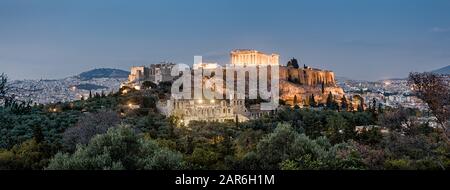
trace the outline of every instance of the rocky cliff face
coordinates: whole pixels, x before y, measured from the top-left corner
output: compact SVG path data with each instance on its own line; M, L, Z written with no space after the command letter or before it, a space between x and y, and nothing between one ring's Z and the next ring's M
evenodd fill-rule
M297 69L288 67L281 66L283 67L280 67L280 80L284 80L288 81L302 85L313 86L318 85L322 85L322 83L327 86L335 86L336 84L334 73L330 71L321 70L309 68L301 68Z
M328 96L330 92L334 95L336 100L340 100L344 95L344 90L336 85L335 77L333 72L315 69L307 68L303 68L297 69L290 67L281 66L279 69L280 93L280 98L286 102L292 104L295 97L297 97L297 104L305 103L313 94L317 103L325 103ZM226 97L226 84L224 84L223 89L214 89L220 92ZM206 81L210 80L209 77L204 77L202 81L203 84L202 87L206 86ZM247 77L246 80L246 89L249 89L248 84L249 82ZM192 92L194 92L195 88L192 88ZM237 80L236 78L233 80Z
M289 104L293 104L294 98L297 97L297 103L301 104L305 104L313 94L317 103L325 103L329 93L331 92L335 98L335 99L340 100L344 95L344 90L336 85L335 77L333 72L315 69L307 68L302 68L298 69L285 67L280 67L280 98L285 101Z

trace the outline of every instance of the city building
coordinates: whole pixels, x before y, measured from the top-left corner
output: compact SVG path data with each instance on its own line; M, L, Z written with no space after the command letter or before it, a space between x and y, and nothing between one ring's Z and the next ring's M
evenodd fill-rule
M175 64L171 63L164 63L166 62L158 64L153 64L148 67L144 66L134 66L131 68L131 72L129 76L128 81L129 83L138 84L144 81L150 81L156 84L158 84L161 82L165 82L174 80L174 77L172 77L171 72Z
M225 122L228 121L234 122L238 119L238 122L243 122L248 120L250 115L248 111L245 106L245 100L205 100L201 99L195 100L180 100L172 99L167 101L165 105L167 106L166 114L172 116L180 118L182 123L186 125L193 121Z
M138 81L147 79L149 76L149 69L143 66L132 66L131 69L130 74L128 78L129 82L138 82Z

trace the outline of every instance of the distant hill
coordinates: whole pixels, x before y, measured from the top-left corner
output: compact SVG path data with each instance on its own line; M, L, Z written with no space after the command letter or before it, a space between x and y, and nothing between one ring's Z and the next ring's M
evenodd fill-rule
M450 65L447 66L437 70L431 72L438 74L449 75L450 75Z
M130 73L126 71L117 69L103 68L99 68L101 69L96 69L81 73L79 76L82 80L89 80L95 78L127 78Z

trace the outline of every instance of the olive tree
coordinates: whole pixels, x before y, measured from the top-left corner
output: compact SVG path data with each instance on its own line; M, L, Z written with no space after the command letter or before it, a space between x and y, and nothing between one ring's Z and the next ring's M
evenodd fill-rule
M410 73L409 78L409 83L415 95L426 103L429 107L432 112L436 117L442 128L446 133L448 138L449 128L448 122L450 118L450 111L449 113L450 105L450 83L449 76L440 75L432 73Z

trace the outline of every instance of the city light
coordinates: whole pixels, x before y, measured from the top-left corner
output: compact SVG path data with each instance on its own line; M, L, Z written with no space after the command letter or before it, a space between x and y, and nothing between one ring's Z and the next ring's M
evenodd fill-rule
M187 126L188 124L189 123L185 122L182 118L179 122L180 126Z
M138 109L141 107L138 105L134 105L136 104L129 103L128 106L128 108L134 110L134 109Z

